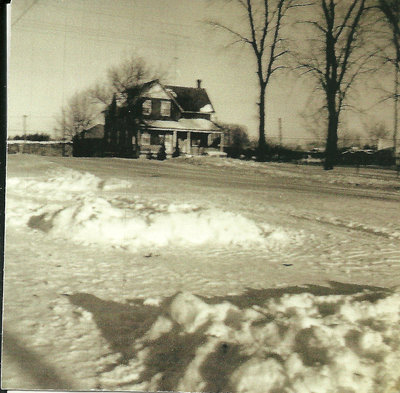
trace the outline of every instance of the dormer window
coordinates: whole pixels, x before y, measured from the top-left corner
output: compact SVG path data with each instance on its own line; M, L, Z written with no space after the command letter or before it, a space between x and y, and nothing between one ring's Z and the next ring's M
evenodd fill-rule
M161 101L161 116L166 117L170 117L171 113L171 102L169 101Z
M145 115L150 115L152 110L152 101L149 99L148 99L144 101L142 105L142 114Z

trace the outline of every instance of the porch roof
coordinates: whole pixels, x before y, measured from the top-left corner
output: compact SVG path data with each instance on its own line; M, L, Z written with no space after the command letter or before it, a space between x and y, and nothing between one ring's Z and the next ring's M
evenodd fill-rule
M222 132L221 129L209 120L200 118L192 119L182 118L177 121L169 120L143 120L144 126L149 129L186 131L207 132L211 133L218 132Z

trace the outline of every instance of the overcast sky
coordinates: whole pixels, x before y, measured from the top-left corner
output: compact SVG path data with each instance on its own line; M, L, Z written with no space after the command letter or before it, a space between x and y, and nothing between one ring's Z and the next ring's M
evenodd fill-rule
M21 134L23 130L23 115L27 115L26 123L28 133L37 132L52 133L55 116L73 93L86 88L105 79L107 68L118 63L125 57L135 54L144 58L148 63L168 71L167 83L184 86L195 86L197 78L202 80L202 86L206 88L216 111L218 119L225 122L238 123L246 126L251 136L257 136L257 83L253 56L249 48L241 46L226 46L230 42L227 36L212 30L205 24L204 20L224 18L231 21L233 26L246 22L239 18L232 6L220 8L208 0L12 0L8 89L9 135ZM272 84L268 94L267 111L267 136L278 136L278 119L282 118L284 138L306 138L311 136L305 129L299 114L309 101L309 81L287 74L282 74ZM353 120L355 128L361 125L356 115Z

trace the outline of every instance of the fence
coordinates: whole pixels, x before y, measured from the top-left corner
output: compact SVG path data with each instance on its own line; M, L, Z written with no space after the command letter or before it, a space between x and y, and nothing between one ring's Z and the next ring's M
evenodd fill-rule
M7 146L8 154L30 154L46 156L72 156L72 143L63 141L32 141L12 140L7 142Z

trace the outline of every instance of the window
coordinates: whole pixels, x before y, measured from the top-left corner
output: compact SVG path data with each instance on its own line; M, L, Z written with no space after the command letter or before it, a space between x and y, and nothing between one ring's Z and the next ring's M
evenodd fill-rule
M161 139L160 135L153 133L151 133L150 136L150 144L153 145L160 145L162 142L162 137Z
M143 133L141 137L141 144L144 145L150 145L150 137L149 133L145 132L147 133Z
M171 102L169 101L161 101L161 116L165 117L169 117L171 113Z
M142 114L145 115L150 115L152 110L152 101L148 99L149 100L145 100L142 105Z

